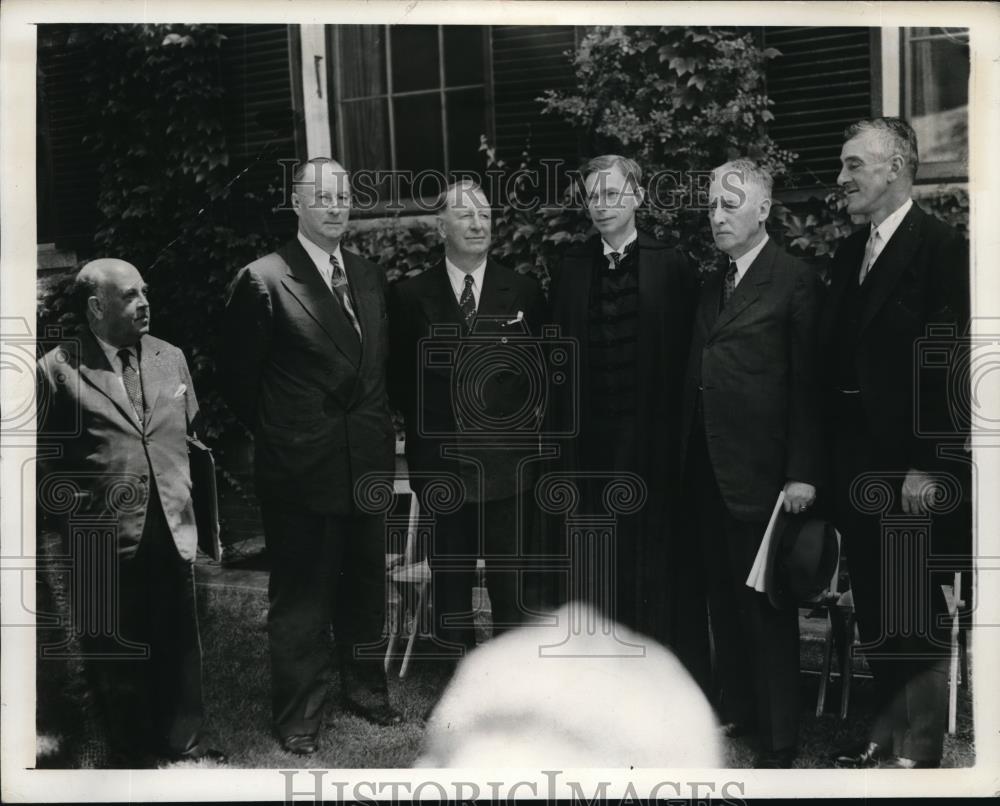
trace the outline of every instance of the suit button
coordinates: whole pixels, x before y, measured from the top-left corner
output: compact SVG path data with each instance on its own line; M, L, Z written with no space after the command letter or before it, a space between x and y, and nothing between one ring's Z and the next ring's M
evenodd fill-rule
M140 482L145 485L148 481L148 475L144 474L140 476Z
M508 337L504 336L500 340L502 344L507 344L508 342Z
M144 446L148 446L149 444L149 439L147 436L143 436L142 441L142 442Z

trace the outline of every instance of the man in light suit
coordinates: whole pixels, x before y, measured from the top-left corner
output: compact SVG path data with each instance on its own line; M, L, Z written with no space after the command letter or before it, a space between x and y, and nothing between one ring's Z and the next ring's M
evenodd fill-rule
M528 532L523 493L533 485L541 412L533 408L532 371L544 372L540 363L524 365L541 357L531 339L540 335L544 301L537 282L490 259L492 211L479 185L462 181L449 187L438 201L438 228L446 247L443 261L420 275L397 283L390 293L391 354L390 378L395 406L405 415L406 453L412 486L418 494L436 478L451 475L464 485L464 502L453 512L436 515L430 552L436 652L452 666L476 644L472 618L472 596L477 558L484 557L495 635L523 620L523 566Z
M38 479L40 506L59 505L57 486L69 482L76 492L75 505L63 536L75 564L89 562L104 572L93 578L73 575L87 587L73 592L73 618L88 660L88 672L106 720L113 765L148 765L156 759L224 759L223 754L202 743L201 649L196 614L193 568L197 547L187 443L199 410L185 358L179 349L149 334L150 316L146 284L136 268L123 260L101 259L86 264L75 278L88 325L78 337L51 350L38 361L39 455L55 456L41 466ZM117 595L117 607L105 614L101 604ZM74 522L88 528L72 529Z
M831 269L831 288L820 326L832 439L836 523L843 536L861 639L874 650L868 654L879 698L879 712L865 746L837 754L837 767L935 767L940 764L946 721L948 642L942 628L946 606L937 573L928 577L925 566L912 567L906 554L919 558L916 541L902 554L890 550L897 545L883 529L882 517L913 519L914 526L891 530L915 535L925 529L930 532L929 552L959 558L970 553L969 469L961 458L968 421L967 330L969 319L969 274L967 242L947 225L922 211L910 198L918 164L917 137L908 123L897 118L880 118L856 122L845 131L838 182L846 194L847 212L871 222L838 247ZM934 348L947 357L946 366L923 365L917 341L928 336L928 325L945 329ZM865 505L865 484L890 497L884 513ZM958 481L950 494L943 483L946 476ZM895 598L902 589L912 594L904 603ZM900 625L928 625L908 633ZM946 456L949 443L957 461Z
M332 623L339 653L342 700L346 708L380 725L398 724L400 716L390 704L381 658L373 646L380 641L384 618L385 552L384 518L358 510L355 487L367 472L391 473L394 461L394 434L389 414L385 382L387 339L383 272L375 265L340 248L352 204L348 173L334 160L317 158L300 165L293 176L292 203L299 220L297 238L242 269L235 281L226 312L221 360L228 403L254 436L256 485L270 562L268 633L270 638L274 726L285 750L303 756L315 752L326 691L324 674L329 658L328 632Z
M696 314L684 395L682 458L695 505L698 537L703 548L712 630L722 688L722 716L729 736L756 730L762 746L755 765L767 768L790 767L797 751L798 696L798 625L796 608L773 609L766 596L745 585L778 495L783 489L786 511L801 513L814 502L822 465L820 412L816 387L816 330L820 290L820 279L808 266L784 253L768 236L765 225L771 206L772 179L766 170L742 158L716 168L711 179L709 215L715 244L728 256L726 268L709 276L703 284Z

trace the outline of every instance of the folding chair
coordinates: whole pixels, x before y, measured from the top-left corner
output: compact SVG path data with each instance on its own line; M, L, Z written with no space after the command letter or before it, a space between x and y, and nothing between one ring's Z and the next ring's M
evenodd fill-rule
M951 650L949 676L948 733L955 734L957 727L957 702L958 686L968 684L968 632L962 629L960 622L961 613L966 606L962 586L962 572L955 571L952 586L942 586L948 609L948 615L951 620Z
M399 495L409 495L409 513L404 555L387 555L387 580L395 586L406 585L406 593L399 596L400 608L396 618L390 621L388 645L384 661L384 667L387 674L397 645L407 621L407 600L412 598L413 585L417 591L416 602L411 615L412 626L410 630L399 674L400 679L404 677L408 669L413 647L422 622L426 621L429 605L431 573L427 559L418 557L417 527L419 518L419 503L406 478L394 481L394 494Z

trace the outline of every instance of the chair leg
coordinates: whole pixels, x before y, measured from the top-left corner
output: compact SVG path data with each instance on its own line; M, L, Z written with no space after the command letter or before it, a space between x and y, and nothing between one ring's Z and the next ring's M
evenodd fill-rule
M842 687L841 698L841 719L846 720L849 708L850 692L853 674L853 664L855 621L855 616L852 610L846 615L843 638L843 647L841 659L841 683Z
M821 717L824 711L828 684L831 673L834 637L832 619L828 608L826 618L826 628L824 640L824 651L820 674L819 686L816 705L816 716Z
M424 610L426 606L427 591L429 587L428 583L424 582L420 584L417 604L414 613L413 628L408 639L404 655L399 674L400 679L404 678L408 669L414 644L418 633L420 630L420 625L424 618Z

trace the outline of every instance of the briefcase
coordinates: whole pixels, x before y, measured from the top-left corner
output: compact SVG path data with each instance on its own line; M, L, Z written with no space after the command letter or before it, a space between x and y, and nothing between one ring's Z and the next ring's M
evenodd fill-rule
M220 561L222 553L220 534L215 468L214 458L209 448L196 438L187 437L192 488L192 496L198 539L198 548L215 561Z

